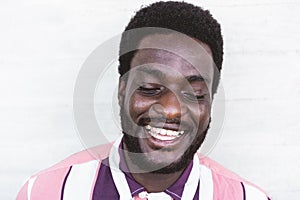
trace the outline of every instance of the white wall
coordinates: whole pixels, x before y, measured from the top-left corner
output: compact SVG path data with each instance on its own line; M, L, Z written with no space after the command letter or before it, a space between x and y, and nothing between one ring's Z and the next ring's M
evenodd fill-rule
M0 142L1 169L0 174L0 199L13 199L24 182L30 175L59 161L72 153L84 148L77 135L73 119L72 106L74 86L79 69L90 53L103 42L112 36L120 33L134 12L139 9L141 4L154 1L118 1L74 0L56 1L44 0L15 1L1 0L0 12L1 37L0 42L0 131L2 138ZM221 138L210 156L234 171L265 189L276 200L282 199L296 200L300 198L300 133L300 117L299 113L300 87L299 53L300 29L299 1L271 0L254 1L230 0L225 2L220 0L210 1L190 1L209 9L222 24L225 43L225 57L222 75L226 98L226 117Z

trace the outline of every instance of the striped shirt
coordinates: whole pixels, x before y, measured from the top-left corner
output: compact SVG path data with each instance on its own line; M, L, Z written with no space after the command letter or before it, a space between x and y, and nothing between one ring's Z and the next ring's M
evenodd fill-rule
M31 177L24 185L17 196L17 200L89 200L116 200L121 198L123 193L118 191L112 173L110 166L109 155L112 148L112 144L108 144L80 152L45 170ZM197 165L192 162L187 167L176 182L163 192L167 194L174 200L181 200L184 188L193 168L200 168L200 175L198 184L193 195L193 200L266 200L270 199L261 189L226 169L214 161L197 153L197 159L199 159L199 164ZM145 192L145 188L134 180L130 173L126 172L127 170L122 153L122 151L118 151L120 158L119 168L123 170L131 195L130 199L143 199L138 197L142 192Z

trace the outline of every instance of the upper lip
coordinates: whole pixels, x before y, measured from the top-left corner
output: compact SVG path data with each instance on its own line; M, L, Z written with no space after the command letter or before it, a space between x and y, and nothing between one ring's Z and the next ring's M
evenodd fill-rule
M182 121L178 119L173 119L171 120L163 118L154 118L144 117L146 118L142 118L139 124L142 126L144 126L149 125L153 127L167 129L167 130L180 131L185 131L189 130L191 126L190 125L189 127L187 123Z

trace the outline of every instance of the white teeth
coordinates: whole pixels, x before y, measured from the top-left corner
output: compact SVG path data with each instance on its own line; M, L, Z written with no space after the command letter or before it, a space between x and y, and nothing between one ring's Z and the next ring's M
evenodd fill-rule
M172 130L166 130L167 135L170 136L174 135Z
M184 134L184 131L177 131L169 130L161 128L151 127L150 125L146 125L145 128L150 135L155 138L161 140L172 140L178 137L179 137Z
M168 130L162 129L161 129L159 133L162 135L169 135L167 134Z
M167 136L158 134L156 135L151 135L155 138L163 141L172 140L176 138L176 136Z
M146 125L145 127L147 131L150 131L151 130L151 126L150 125Z

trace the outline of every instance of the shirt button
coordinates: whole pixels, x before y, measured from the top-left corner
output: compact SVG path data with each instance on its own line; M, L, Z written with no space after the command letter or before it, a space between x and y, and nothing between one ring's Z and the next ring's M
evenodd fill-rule
M139 195L139 198L142 198L143 199L148 197L148 193L146 191L142 191L144 192L139 193L138 197Z

